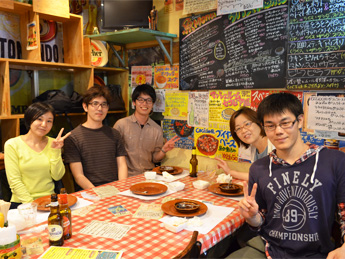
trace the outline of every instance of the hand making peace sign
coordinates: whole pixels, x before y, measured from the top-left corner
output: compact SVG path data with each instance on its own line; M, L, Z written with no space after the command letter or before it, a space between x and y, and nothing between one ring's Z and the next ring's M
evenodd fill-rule
M64 145L64 141L71 133L72 132L67 133L64 137L61 137L62 134L64 130L64 128L62 128L59 133L57 137L52 143L51 147L55 149L61 149Z
M180 137L176 136L175 136L172 138L164 144L163 149L165 152L165 153L171 150L175 147L175 143L179 140L180 140Z
M254 184L250 195L248 193L248 186L246 182L245 182L243 186L244 192L244 197L239 203L239 207L241 215L247 220L248 219L253 219L258 213L258 205L255 199L255 197L257 190L257 185L256 183Z

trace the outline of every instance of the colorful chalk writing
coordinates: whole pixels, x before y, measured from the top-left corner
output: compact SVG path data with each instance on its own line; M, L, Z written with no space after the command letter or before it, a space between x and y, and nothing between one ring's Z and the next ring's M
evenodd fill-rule
M345 86L344 72L345 62L345 51L343 46L345 45L344 19L345 1L321 0L314 0L312 1L290 1L289 19L288 54L287 89L299 90L310 89L343 89Z

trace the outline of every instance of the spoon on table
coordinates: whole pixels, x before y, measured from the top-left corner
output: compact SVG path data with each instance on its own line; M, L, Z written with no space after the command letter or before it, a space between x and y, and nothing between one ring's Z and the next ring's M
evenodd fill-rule
M227 189L230 189L230 186L232 182L232 177L230 175L230 178Z

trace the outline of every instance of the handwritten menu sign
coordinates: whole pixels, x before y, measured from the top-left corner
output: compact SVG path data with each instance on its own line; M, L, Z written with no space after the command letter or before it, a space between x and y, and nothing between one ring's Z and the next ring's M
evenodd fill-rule
M314 129L319 130L332 131L345 132L345 97L329 96L311 96L309 99L309 106L308 127Z
M192 91L194 92L189 92L188 113L188 125L192 126L207 127L208 127L209 104L209 93L207 92L198 92Z
M345 20L344 15L345 1L319 0L311 1L290 1L289 22L288 58L287 85L287 89L343 89L345 85L345 51L344 47L345 43L344 24Z
M187 119L188 109L188 93L186 92L176 91L170 90L166 90L165 95L165 111L163 114L164 116L177 117L184 119Z
M213 90L215 91L209 91L209 122L223 122L229 123L231 116L239 107L244 106L250 106L250 95L251 91L247 90L239 91L219 91Z
M286 53L288 9L287 0L278 0L276 1L264 1L264 8L257 9L219 16L214 12L180 19L180 90L217 89L242 89L265 88L284 88L286 84Z
M254 9L263 7L263 1L261 0L218 0L217 11L217 15L221 15L231 13Z
M196 0L184 0L184 3L183 14L188 14L192 13L210 11L208 10L216 9L217 7L217 1L215 0L202 0L204 1Z

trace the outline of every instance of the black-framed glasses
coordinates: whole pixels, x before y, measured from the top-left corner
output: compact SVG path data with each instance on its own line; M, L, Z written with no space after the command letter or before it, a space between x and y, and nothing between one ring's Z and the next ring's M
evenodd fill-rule
M297 119L293 120L295 121L287 121L276 124L268 124L264 125L265 130L268 131L274 131L278 126L282 128L283 129L288 129L292 128L294 124L299 120Z
M106 102L100 103L96 101L88 103L93 107L93 108L98 109L100 105L102 108L108 108L109 104Z
M242 127L239 126L235 128L234 132L237 133L243 132L241 131L244 129L249 129L253 122L252 121L249 121L245 122L242 126Z
M148 104L154 103L153 102L152 98L147 98L147 99L140 97L139 96L136 100L140 103L141 103L141 104L145 102Z

